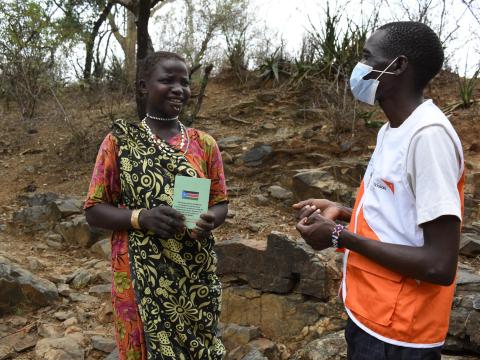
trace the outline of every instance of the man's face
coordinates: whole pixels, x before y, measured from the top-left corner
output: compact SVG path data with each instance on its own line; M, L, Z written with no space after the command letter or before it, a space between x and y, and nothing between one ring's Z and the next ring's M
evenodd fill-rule
M386 30L378 30L369 38L367 40L364 46L361 62L372 67L375 70L392 72L396 69L395 64L391 64L394 59L386 56L384 51L382 45L386 39ZM381 99L386 90L390 89L396 79L396 76L391 74L384 74L379 77L381 73L377 72L372 72L363 78L365 79L378 79L380 83L377 89L376 98Z

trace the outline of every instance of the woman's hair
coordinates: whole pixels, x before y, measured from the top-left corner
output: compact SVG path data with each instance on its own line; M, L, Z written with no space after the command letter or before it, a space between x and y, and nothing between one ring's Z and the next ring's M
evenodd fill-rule
M423 23L410 21L390 22L377 29L387 32L382 45L381 46L384 51L386 56L393 58L402 55L406 56L410 64L413 66L415 75L415 84L418 89L423 89L434 76L441 70L444 59L444 53L442 44L438 37L432 29Z
M185 59L181 56L175 53L166 51L158 51L150 54L145 58L139 62L138 67L139 74L139 79L148 80L153 72L157 64L164 60L177 60L181 61L185 63Z

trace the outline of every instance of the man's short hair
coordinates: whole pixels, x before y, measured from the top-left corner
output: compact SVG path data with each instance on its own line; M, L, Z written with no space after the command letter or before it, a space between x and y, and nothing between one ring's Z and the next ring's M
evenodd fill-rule
M384 30L386 33L383 44L380 45L384 51L386 56L393 58L404 54L408 59L409 63L413 66L415 74L415 84L418 89L423 89L434 76L441 70L444 59L444 53L442 44L435 32L428 26L419 22L405 21L387 23L377 30Z

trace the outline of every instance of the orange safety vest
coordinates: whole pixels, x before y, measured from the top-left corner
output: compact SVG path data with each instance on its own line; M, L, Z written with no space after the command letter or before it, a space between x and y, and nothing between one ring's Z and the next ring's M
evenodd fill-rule
M455 285L442 286L409 278L386 268L357 253L347 250L344 259L344 274L341 289L345 307L351 319L366 332L385 342L401 346L424 348L442 346L446 337ZM429 125L442 125L453 139L457 150L462 154L461 169L457 186L461 203L461 210L463 215L463 189L464 181L463 154L460 142L452 126L438 108L429 101L419 107L423 111L415 111L399 129L390 144L381 144L385 131L385 127L380 130L376 148L359 190L348 231L373 240L412 246L423 246L423 231L415 222L416 215L414 195L409 192L405 174L406 156L411 139L416 132Z

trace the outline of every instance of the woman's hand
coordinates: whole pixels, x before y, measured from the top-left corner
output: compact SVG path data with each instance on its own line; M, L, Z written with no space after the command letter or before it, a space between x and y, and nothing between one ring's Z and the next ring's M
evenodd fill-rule
M296 226L296 228L309 245L316 250L322 250L332 246L332 233L335 228L335 223L333 220L321 215L321 211L317 209L312 213L306 217L302 217Z
M330 201L326 199L309 199L300 202L293 205L293 208L298 210L297 215L297 219L307 218L314 213L317 209L320 210L322 216L330 220L334 221L338 219L345 219L345 217L349 217L350 215L346 213L347 209L337 203Z
M142 229L149 230L157 234L163 238L171 238L185 229L184 216L174 209L167 206L159 206L148 210L141 210L139 217L139 223Z
M210 210L200 215L200 219L196 223L196 227L193 229L191 234L192 238L199 240L207 238L212 230L215 228L215 212Z

